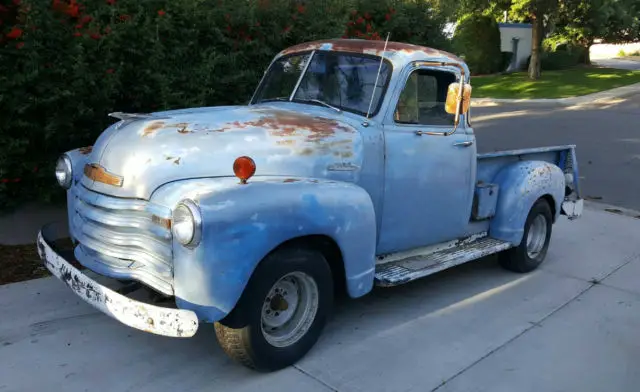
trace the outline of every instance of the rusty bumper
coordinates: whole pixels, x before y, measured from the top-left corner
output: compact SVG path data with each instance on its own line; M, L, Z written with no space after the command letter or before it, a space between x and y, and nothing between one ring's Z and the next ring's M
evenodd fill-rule
M565 200L562 204L562 213L568 217L571 220L579 218L582 215L584 207L584 199L578 199L576 200Z
M133 328L160 335L174 337L191 337L196 333L198 326L198 319L195 313L189 310L167 308L156 306L133 300L110 289L98 283L87 276L73 266L55 251L47 240L46 229L44 228L38 233L38 250L40 257L49 271L64 282L79 296L84 300L107 315Z

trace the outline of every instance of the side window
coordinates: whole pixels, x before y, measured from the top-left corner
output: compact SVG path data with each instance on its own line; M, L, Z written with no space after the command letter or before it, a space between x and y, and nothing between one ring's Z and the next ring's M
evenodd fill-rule
M453 125L454 115L450 114L445 111L445 104L447 91L449 84L455 82L456 78L454 74L450 72L429 70L424 69L413 71L407 80L406 84L399 98L394 115L394 119L398 123L422 125Z

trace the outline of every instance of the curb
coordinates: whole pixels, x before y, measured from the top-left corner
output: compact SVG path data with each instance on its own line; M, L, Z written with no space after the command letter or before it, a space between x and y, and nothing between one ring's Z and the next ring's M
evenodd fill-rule
M606 212L613 214L626 216L631 218L635 218L640 220L640 211L635 210L613 205L608 204L600 202L590 201L592 200L585 199L585 208L589 208L594 210Z
M630 85L581 96L555 99L504 99L482 98L472 99L471 107L479 107L494 106L503 103L547 104L553 104L567 106L572 106L586 104L602 103L636 94L640 94L640 83L636 83Z

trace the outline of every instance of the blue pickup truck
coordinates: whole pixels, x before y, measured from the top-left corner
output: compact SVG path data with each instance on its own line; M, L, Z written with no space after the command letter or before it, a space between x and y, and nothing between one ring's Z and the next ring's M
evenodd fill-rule
M170 337L193 337L200 323L214 323L217 339L227 354L248 367L269 372L292 364L306 354L316 342L330 314L334 297L342 292L355 299L369 293L374 286L396 286L495 253L502 267L518 273L531 272L545 260L553 225L562 213L572 219L582 214L575 146L546 147L477 155L470 108L471 85L468 67L462 60L446 52L404 43L340 39L310 42L288 48L273 58L248 105L196 108L150 113L111 113L118 121L105 130L92 146L67 151L57 161L56 178L67 193L69 233L75 247L71 257L55 249L51 226L43 227L38 236L38 251L47 268L83 299L110 316L134 328ZM133 300L131 290L149 290L160 302Z

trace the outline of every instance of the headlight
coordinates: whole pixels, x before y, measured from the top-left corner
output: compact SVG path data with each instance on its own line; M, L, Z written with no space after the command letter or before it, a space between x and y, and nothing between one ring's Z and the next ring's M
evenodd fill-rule
M56 164L55 174L59 185L65 189L69 189L72 183L73 176L72 169L72 165L70 160L67 155L62 155L58 160Z
M201 238L202 220L199 207L192 200L182 200L176 207L173 212L173 219L172 226L173 234L177 241L183 245L191 248L197 246L199 243Z

